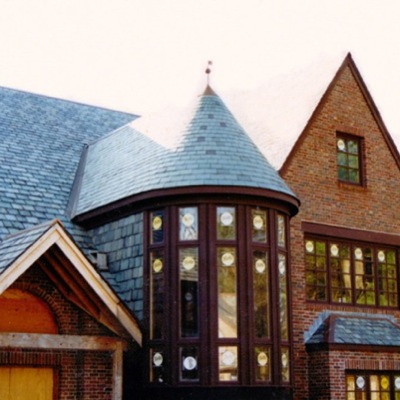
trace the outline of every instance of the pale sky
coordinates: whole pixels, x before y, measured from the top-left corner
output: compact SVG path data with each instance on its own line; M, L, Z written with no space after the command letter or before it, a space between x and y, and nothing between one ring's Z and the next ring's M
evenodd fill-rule
M168 104L182 105L201 93L206 83L205 70L208 60L213 60L212 84L222 99L227 91L254 88L266 81L271 76L308 63L322 55L351 52L380 111L387 126L399 145L400 139L400 1L396 0L134 0L0 0L0 86L4 86L140 114L159 109Z

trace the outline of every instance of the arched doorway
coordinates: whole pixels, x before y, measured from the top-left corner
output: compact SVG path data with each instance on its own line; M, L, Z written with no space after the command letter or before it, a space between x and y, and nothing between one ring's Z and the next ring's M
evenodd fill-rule
M0 332L36 333L55 334L59 332L52 311L44 301L30 293L19 289L9 289L0 296ZM47 368L31 366L18 366L8 365L6 366L0 366L0 399L5 400L54 400L54 372L53 368Z

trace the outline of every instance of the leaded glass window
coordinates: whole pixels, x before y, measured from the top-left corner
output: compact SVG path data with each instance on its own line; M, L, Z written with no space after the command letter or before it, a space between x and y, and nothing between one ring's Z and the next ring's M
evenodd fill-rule
M369 306L398 307L398 283L396 249L377 245L369 245L347 241L317 239L313 238L305 238L306 289L306 295L308 300Z
M352 137L344 135L338 135L336 143L337 147L337 157L338 177L340 181L361 185L362 183L362 174L361 163L362 159L361 146L361 139L356 137Z

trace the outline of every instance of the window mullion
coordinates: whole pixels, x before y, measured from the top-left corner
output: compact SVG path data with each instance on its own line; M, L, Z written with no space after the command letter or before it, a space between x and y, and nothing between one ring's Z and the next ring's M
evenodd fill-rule
M268 216L270 240L271 245L270 250L270 270L271 304L273 305L270 310L271 312L271 332L280 332L280 323L279 308L275 305L279 304L279 283L278 285L279 278L277 264L278 266L278 253L277 242L276 223L275 212L271 209ZM281 355L280 351L281 345L280 335L272 335L271 339L272 355L272 360L271 362L272 366L271 377L272 383L279 384L281 373Z
M253 296L249 295L252 291L250 284L252 262L251 261L250 250L248 245L251 241L249 238L249 231L247 217L247 208L244 206L237 206L237 218L238 222L237 237L238 267L237 274L238 300L238 335L240 380L241 384L249 384L252 368L251 362L249 356L251 353L251 342L250 338L253 337L254 329L251 325L250 306L251 302L248 300Z

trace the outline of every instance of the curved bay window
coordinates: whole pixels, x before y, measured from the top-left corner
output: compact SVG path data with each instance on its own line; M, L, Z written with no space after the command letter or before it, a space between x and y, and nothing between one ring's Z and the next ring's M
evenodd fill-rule
M270 209L240 204L189 204L181 206L170 206L147 213L148 238L146 310L148 317L147 353L148 357L148 380L151 385L186 386L286 386L290 384L291 376L290 359L291 359L288 274L288 217L285 213Z

